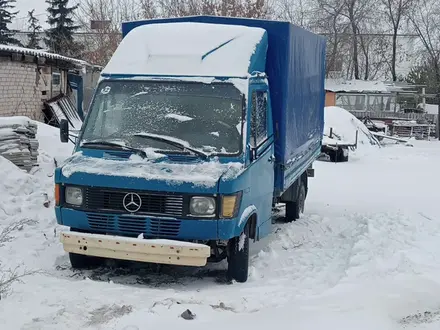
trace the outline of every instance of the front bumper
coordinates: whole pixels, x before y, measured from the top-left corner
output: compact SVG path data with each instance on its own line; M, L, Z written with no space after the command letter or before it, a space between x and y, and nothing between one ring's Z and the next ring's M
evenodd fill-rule
M205 266L210 255L210 247L206 245L172 240L154 240L105 235L70 232L62 232L60 238L66 252L99 257L134 261L187 266Z

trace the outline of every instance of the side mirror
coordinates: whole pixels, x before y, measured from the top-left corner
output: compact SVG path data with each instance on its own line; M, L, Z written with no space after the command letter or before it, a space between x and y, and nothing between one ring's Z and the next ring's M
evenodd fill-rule
M66 119L62 119L60 122L60 141L63 143L67 143L69 140L69 124L67 120Z
M252 147L251 151L252 157L252 161L254 161L258 158L257 155L257 149L256 147Z
M253 147L250 145L248 145L249 150L250 162L252 162L256 160L257 156L257 148Z

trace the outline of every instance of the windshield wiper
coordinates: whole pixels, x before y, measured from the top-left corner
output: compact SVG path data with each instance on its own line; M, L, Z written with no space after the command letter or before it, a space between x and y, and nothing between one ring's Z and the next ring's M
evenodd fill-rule
M146 152L140 149L135 148L119 144L119 143L102 140L92 140L94 141L84 142L80 145L83 146L88 146L99 145L106 146L118 149L132 151L143 158L146 158L147 156Z
M133 136L149 139L157 141L166 143L170 145L178 148L182 150L187 150L202 157L205 161L208 157L208 155L202 151L198 150L183 143L181 143L175 140L168 137L154 134L144 133L133 134Z

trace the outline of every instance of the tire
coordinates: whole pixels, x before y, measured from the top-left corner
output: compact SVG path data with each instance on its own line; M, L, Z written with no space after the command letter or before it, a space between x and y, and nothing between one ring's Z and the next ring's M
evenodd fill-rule
M105 263L105 259L103 258L93 256L89 256L80 254L73 253L69 253L69 257L71 265L73 269L88 269L97 268L101 266ZM87 233L86 231L74 228L70 228L70 231L73 232L83 233Z
M71 265L73 269L89 269L96 268L102 265L104 261L102 258L84 255L72 253L69 253L69 257Z
M303 180L300 180L299 185L297 199L295 202L286 202L286 209L285 222L289 223L295 221L300 218L300 216L304 211L304 207L307 194L307 192L305 184Z
M328 156L329 154L329 158L331 162L337 162L337 152L332 150L333 151L329 151Z
M348 162L349 154L348 148L346 149L346 153L348 154L344 155L344 149L341 148L340 156L339 159L340 157L340 162Z
M228 245L228 265L227 274L228 280L235 280L240 283L243 283L247 281L249 273L249 227L250 226L246 225L244 231L239 237L235 237L229 240Z

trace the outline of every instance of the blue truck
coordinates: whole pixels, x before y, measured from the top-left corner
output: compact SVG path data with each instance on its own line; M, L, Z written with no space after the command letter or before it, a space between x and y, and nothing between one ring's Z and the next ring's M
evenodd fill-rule
M257 241L270 234L273 223L272 211L276 204L286 204L285 222L297 220L303 211L308 189L308 177L314 176L313 163L320 154L324 122L325 39L287 22L207 16L190 17L139 21L123 23L123 40L102 73L82 129L76 139L74 152L55 172L55 211L58 224L71 228L61 233L60 238L73 268L93 267L108 259L191 266L205 266L207 262L217 262L227 259L227 277L238 282L245 282L248 278L250 242ZM60 136L62 143L69 140L68 122L60 124Z

